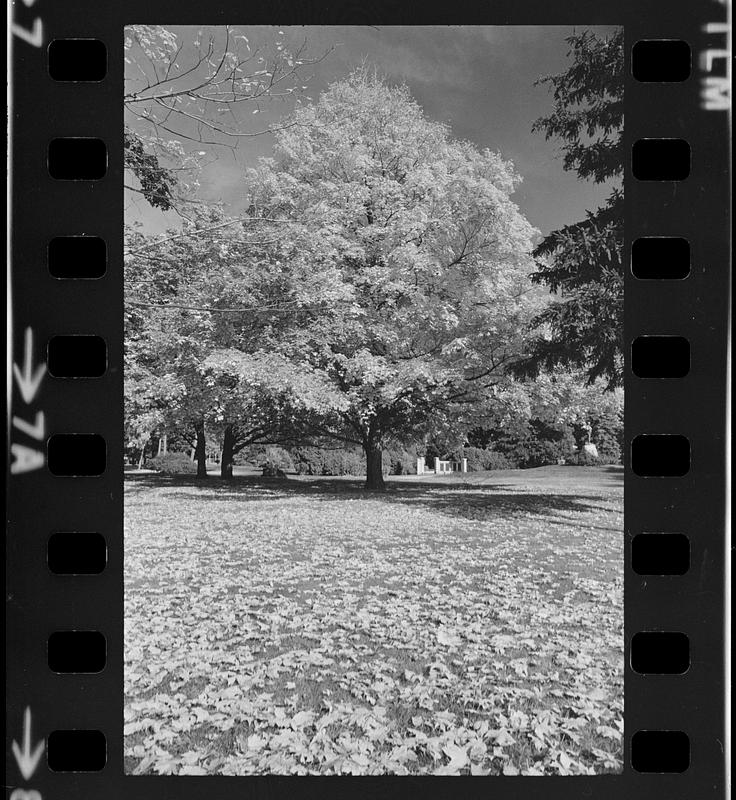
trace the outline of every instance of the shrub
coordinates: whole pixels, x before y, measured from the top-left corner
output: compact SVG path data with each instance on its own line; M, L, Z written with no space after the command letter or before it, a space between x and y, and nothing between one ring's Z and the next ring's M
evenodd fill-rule
M238 452L233 456L233 464L239 466L253 467L260 462L258 458L253 456L251 452L247 448Z
M197 464L191 461L188 454L176 452L169 452L152 458L147 461L147 467L166 475L189 474L196 474L197 470Z
M272 468L275 474L275 470L281 470L285 472L293 472L295 467L289 451L282 447L274 445L257 445L247 447L238 453L233 462L240 465L248 464L260 469Z
M315 447L299 447L293 448L289 451L298 474L317 475L321 475L323 466L323 450Z
M507 469L511 468L508 458L502 454L490 449L478 447L465 447L462 451L462 457L467 458L468 471L477 471L501 469Z
M365 456L361 448L335 448L297 447L290 450L295 469L299 474L333 476L352 475L361 476L366 474ZM416 451L398 446L383 449L383 474L416 474Z
M416 474L416 449L406 449L398 446L388 448L383 451L383 472L392 475L412 474Z
M529 423L525 420L513 419L502 427L490 429L479 429L473 432L471 443L483 445L482 449L491 450L504 458L510 468L516 468L522 466L527 457L527 448L532 435Z
M328 449L324 451L323 458L322 474L329 476L352 475L364 475L366 471L364 456L362 450L357 449Z
M506 456L492 450L488 450L485 459L486 466L485 469L490 470L497 470L514 469L514 466Z
M291 456L288 451L283 448L276 446L268 446L258 460L258 464L262 470L264 476L275 476L281 473L294 472L294 465Z
M284 448L277 446L269 446L265 448L264 462L273 464L277 469L281 469L285 472L293 472L295 468L291 454Z
M603 463L600 458L593 455L583 450L579 452L575 453L567 458L565 462L567 465L576 466L595 466Z
M489 431L489 439L493 445L493 449L505 457L510 467L529 468L563 463L574 453L575 441L572 429L568 425L546 422L539 419L532 419L528 421L514 421L498 431Z
M332 449L312 447L291 448L290 454L293 460L294 467L299 474L332 476L349 475L365 475L365 461L361 450L356 448L350 449Z
M620 412L616 414L607 414L591 421L591 441L596 444L599 456L599 464L620 464L622 453L623 429L623 414Z

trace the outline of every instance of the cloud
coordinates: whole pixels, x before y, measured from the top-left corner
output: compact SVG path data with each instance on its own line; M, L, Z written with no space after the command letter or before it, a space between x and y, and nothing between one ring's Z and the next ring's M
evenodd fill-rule
M337 45L331 57L333 67L340 65L345 72L364 61L375 65L390 78L403 80L407 82L449 87L461 87L471 76L471 66L464 48L454 35L448 35L454 28L435 26L388 26L377 28L322 28L318 39L308 32L313 45L318 47L324 44Z
M466 52L457 41L444 36L442 29L433 28L416 31L411 43L379 40L374 50L374 56L381 67L392 75L408 81L446 87L459 87L464 85L470 80L472 72Z

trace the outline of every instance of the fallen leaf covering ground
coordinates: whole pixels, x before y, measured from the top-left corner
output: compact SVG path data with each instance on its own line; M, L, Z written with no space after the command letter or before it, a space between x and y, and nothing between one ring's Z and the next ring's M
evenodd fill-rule
M358 481L322 479L275 481L242 478L230 483L128 475L125 488L125 772L137 774L390 774L561 775L619 772L622 766L623 698L623 521L621 472L615 468L554 468L475 474L466 478L396 479L385 496L362 493Z

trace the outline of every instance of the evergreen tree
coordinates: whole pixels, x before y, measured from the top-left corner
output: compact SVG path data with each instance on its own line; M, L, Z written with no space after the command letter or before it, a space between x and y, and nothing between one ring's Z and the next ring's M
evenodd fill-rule
M610 389L622 384L623 372L623 194L620 186L623 173L623 152L622 148L624 67L623 34L621 29L614 36L603 38L587 30L567 38L573 63L564 73L541 78L539 82L550 86L553 90L554 108L552 113L537 120L533 128L561 141L564 169L576 171L581 179L612 183L611 193L606 203L583 220L551 232L534 250L537 268L531 277L535 283L547 285L556 298L533 321L536 332L529 357L519 364L518 373L530 375L551 370L560 365L583 367L591 383L602 377Z

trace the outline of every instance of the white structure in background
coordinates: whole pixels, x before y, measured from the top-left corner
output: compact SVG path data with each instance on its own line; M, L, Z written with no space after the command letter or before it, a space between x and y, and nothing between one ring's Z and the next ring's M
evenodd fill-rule
M448 474L454 472L467 472L467 458L464 458L460 461L442 460L437 457L434 458L434 468L432 469L427 467L425 457L417 457L417 475L430 474Z
M593 457L598 458L598 453L596 445L593 443L585 443L583 447L584 452Z

